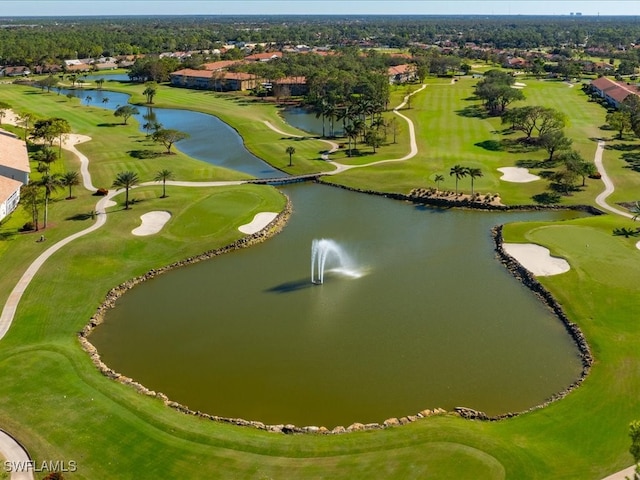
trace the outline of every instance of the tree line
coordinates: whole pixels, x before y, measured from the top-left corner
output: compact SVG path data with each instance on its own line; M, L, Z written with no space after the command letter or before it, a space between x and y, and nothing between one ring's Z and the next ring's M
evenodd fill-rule
M314 46L337 46L360 45L367 39L375 39L375 45L406 48L414 44L442 44L446 42L462 47L469 42L499 49L512 48L529 49L567 45L571 47L587 45L617 52L620 45L626 46L640 41L640 27L634 17L592 17L496 16L488 17L466 16L261 16L226 17L222 16L171 17L55 18L21 18L6 20L0 31L0 62L9 65L38 65L59 62L64 59L122 55L158 53L166 51L197 51L218 48L228 42L272 43L277 47L289 44L304 44Z

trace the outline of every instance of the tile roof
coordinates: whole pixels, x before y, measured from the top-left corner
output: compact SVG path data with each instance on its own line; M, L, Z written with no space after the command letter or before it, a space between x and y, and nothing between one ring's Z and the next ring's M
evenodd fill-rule
M639 95L640 93L637 88L628 85L623 82L617 82L604 76L592 81L591 84L611 98L620 103L628 96L631 94Z
M0 165L6 166L19 171L26 172L30 172L29 160L25 142L10 133L0 129Z
M212 78L212 70L182 69L174 72L170 73L170 76L183 76L187 77L208 78Z
M5 202L12 195L22 186L22 182L17 180L1 176L0 177L0 203Z

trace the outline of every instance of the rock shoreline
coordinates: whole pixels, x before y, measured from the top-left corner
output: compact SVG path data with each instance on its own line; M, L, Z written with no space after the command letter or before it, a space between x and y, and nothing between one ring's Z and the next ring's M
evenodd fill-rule
M98 351L89 341L88 337L95 327L103 323L106 312L114 307L117 300L129 290L139 284L176 268L206 260L239 249L244 248L260 243L282 231L292 212L292 205L288 197L285 209L261 231L246 236L227 246L176 262L168 266L153 270L111 289L88 323L77 335L82 348L91 358L92 362L103 375L120 383L134 388L138 393L159 399L167 406L188 415L196 416L209 420L254 428L270 432L286 434L341 434L359 431L386 429L411 423L423 418L440 415L455 415L468 420L495 421L513 417L545 407L551 403L563 398L583 382L590 370L593 360L590 348L583 334L577 325L570 321L555 298L536 280L534 276L505 251L503 247L502 225L493 228L492 233L498 258L513 275L518 280L534 292L554 313L558 317L574 340L579 349L582 362L582 371L579 379L541 404L518 413L510 412L496 416L489 416L483 412L464 407L456 407L451 411L440 408L422 410L414 415L388 418L381 423L353 423L347 427L339 426L329 429L323 426L305 426L301 427L290 424L280 424L272 425L257 421L218 416L192 410L186 406L171 400L164 393L151 390L136 381L113 370L102 361ZM497 210L510 210L564 208L555 206L506 206L472 202L441 202L442 199L417 199L408 195L383 193L372 191L364 191L336 185L332 185L361 193L367 193L394 199L428 204L432 206L451 207L466 207ZM573 208L598 215L603 212L588 206L579 206ZM434 200L438 203L430 203Z
M479 196L480 200L474 200L469 196L459 195L460 200L452 200L451 197L428 196L422 194L427 189L414 189L410 194L394 193L388 193L377 191L360 189L353 187L326 182L319 179L315 182L330 186L358 193L362 193L372 195L436 207L447 208L466 208L478 210L503 211L531 211L554 210L569 210L582 211L594 215L603 215L604 212L595 207L588 205L560 205L556 204L544 205L521 204L515 205L506 205L499 203L484 202L484 196Z

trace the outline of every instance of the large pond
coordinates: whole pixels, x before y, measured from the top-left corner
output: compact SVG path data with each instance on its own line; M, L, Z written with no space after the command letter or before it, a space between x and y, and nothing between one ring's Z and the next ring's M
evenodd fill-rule
M413 414L425 408L467 406L493 415L530 408L569 386L581 373L581 363L576 345L556 318L494 258L489 230L495 224L521 220L562 220L576 215L568 212L517 213L473 212L419 208L405 203L314 184L303 184L282 188L294 204L294 213L284 232L261 245L170 272L138 286L123 296L91 338L108 366L194 409L217 415L274 423L333 426L358 422L379 422L389 417ZM221 151L243 144L235 131L209 115L177 110L157 110L158 119L167 127L189 132L194 143L180 142L180 149L213 164L226 164ZM332 271L330 257L324 285L312 285L310 272L312 240L330 238L338 251L348 257L341 271ZM246 152L247 172L267 176L269 167ZM107 96L112 108L127 101L114 93L92 91L93 103L101 105L100 95Z
M558 320L494 258L489 231L494 224L524 219L559 219L567 213L501 214L421 209L399 202L318 185L299 185L285 188L296 210L284 232L264 244L175 271L143 284L123 296L91 338L109 366L193 409L219 415L275 423L334 426L416 413L425 408L467 406L493 414L525 410L564 389L580 375L581 365L576 346ZM347 274L329 271L322 286L310 282L311 244L317 238L331 238L350 259Z

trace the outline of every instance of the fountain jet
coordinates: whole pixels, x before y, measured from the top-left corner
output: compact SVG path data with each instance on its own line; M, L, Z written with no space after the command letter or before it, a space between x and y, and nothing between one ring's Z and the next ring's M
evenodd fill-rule
M314 284L324 284L324 274L328 266L341 271L348 271L351 262L349 258L337 242L327 239L313 239L311 249L311 282Z

